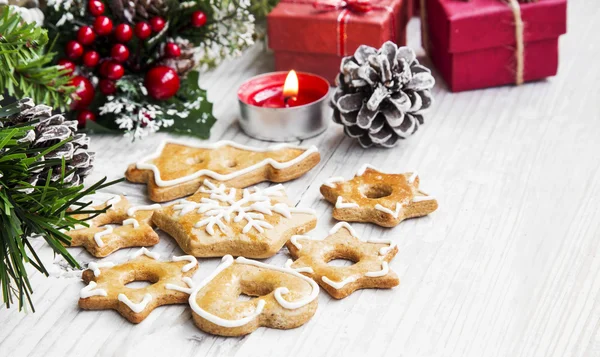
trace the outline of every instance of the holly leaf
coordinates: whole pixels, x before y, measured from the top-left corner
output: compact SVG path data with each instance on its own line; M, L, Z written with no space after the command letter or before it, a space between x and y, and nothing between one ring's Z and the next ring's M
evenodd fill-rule
M183 80L177 94L169 100L171 110L167 110L164 119L171 119L175 122L172 126L161 128L161 131L169 132L182 135L189 135L198 137L204 139L208 139L210 135L210 130L216 121L212 113L213 105L207 98L207 91L199 87L199 72L192 70Z

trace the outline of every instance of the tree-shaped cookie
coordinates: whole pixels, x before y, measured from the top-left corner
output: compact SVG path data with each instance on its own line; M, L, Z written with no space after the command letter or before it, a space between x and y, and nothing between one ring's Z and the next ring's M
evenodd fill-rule
M92 209L99 210L109 207L105 212L88 221L89 227L78 227L64 233L72 238L69 247L83 247L91 254L96 257L105 257L118 249L141 246L151 246L159 243L159 237L152 227L151 219L153 212L161 207L157 204L146 206L131 206L125 197L117 195ZM74 217L80 219L88 218L84 215L75 215Z
M206 180L196 194L155 212L152 222L175 239L183 251L197 257L221 257L228 254L256 258L265 258L276 254L292 235L301 234L314 228L316 224L316 217L313 210L291 206L282 185L277 185L264 189L255 188L242 190L216 184Z
M313 316L317 308L319 287L314 281L289 268L278 267L240 257L234 260L232 256L226 255L217 269L201 283L195 286L189 297L189 303L192 309L194 322L201 330L213 334L225 336L237 336L249 334L261 326L280 329L290 329L303 325ZM243 302L237 298L242 294L255 298Z
M108 262L98 263L90 263L87 270L83 272L82 278L88 285L80 291L79 307L88 310L96 310L111 309L115 310L132 323L140 323L157 307L164 305L186 303L192 287L192 282L191 278L197 268L197 259L191 256L174 256L170 262L159 261L159 253L149 252L146 248L142 248L131 256L131 260L125 263L117 265ZM125 285L135 281L149 281L151 285L141 288L130 288Z
M316 147L298 147L285 144L281 144L266 148L256 148L242 145L229 141L222 141L211 144L192 144L175 141L165 141L159 147L156 153L141 160L135 164L130 165L125 174L127 180L137 183L147 183L150 200L157 202L163 202L193 194L201 186L203 181L208 178L225 183L231 187L244 188L263 181L284 182L297 178L313 168L320 160L320 156Z
M357 173L353 179L345 181L343 177L333 177L329 179L321 186L320 190L325 199L334 204L333 215L336 220L355 222L370 222L386 227L394 227L404 220L410 218L428 215L437 209L438 204L435 198L419 190L419 178L416 172L400 174L387 174L368 165L364 165Z
M389 240L361 240L351 226L345 222L340 222L333 227L326 238L318 239L307 236L294 235L286 245L295 262L288 261L287 266L314 279L326 291L333 297L337 299L345 298L356 290L367 288L391 288L399 284L399 280L396 274L390 269L388 264L397 253L397 246ZM326 263L336 259L346 259L355 263L350 266L331 266Z

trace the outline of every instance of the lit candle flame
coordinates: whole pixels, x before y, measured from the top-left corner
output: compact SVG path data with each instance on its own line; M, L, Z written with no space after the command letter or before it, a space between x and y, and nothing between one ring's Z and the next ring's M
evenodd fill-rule
M298 78L296 72L292 69L288 74L284 83L283 91L283 95L286 100L290 98L294 98L297 96L299 87Z

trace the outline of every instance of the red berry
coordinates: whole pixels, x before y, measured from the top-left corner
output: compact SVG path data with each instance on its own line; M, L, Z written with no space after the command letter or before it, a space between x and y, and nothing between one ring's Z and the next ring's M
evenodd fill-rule
M160 100L164 100L170 98L177 93L180 85L180 80L176 72L172 68L165 66L158 66L149 70L146 74L144 84L149 94L153 99Z
M104 94L105 95L111 95L115 93L116 91L116 85L114 81L107 79L101 79L99 82L98 86L100 90L100 92Z
M163 30L166 24L165 20L161 17L157 16L150 19L150 24L152 31L156 32L157 33Z
M87 51L83 56L82 62L86 67L90 67L90 68L94 67L99 63L100 57L99 53L95 51L91 50L93 51Z
M103 14L105 10L105 4L98 0L92 0L88 2L88 8L90 13L94 16L98 16Z
M124 68L121 64L113 62L108 62L108 64L105 69L105 77L112 80L117 80L124 76Z
M116 85L114 81L106 79L102 79L101 81L100 79L99 85L98 85L101 92L105 95L111 95L115 93L116 91Z
M197 28L201 27L205 25L207 21L207 18L205 13L201 11L195 11L192 15L191 20L192 26Z
M78 127L82 128L85 127L86 123L88 120L95 121L95 114L91 111L86 109L82 109L77 115Z
M177 44L170 42L166 44L165 49L165 53L167 57L172 58L176 58L180 56L181 55L181 51L180 47Z
M95 19L93 27L96 33L101 36L107 35L111 33L113 28L113 23L111 19L105 16L99 16Z
M80 76L76 76L71 79L70 85L76 87L75 91L71 105L71 109L75 109L75 110L87 108L94 98L95 92L94 88L92 84L86 77Z
M128 48L125 45L121 44L116 44L112 47L111 52L111 57L118 62L125 62L128 58L130 53Z
M71 61L66 59L62 59L57 62L57 65L64 67L62 68L68 70L67 75L73 75L73 73L75 69L75 64Z
M95 34L92 28L88 26L82 26L78 31L77 38L80 43L84 45L89 45L93 43L95 39Z
M73 60L77 59L83 55L84 49L82 45L79 42L72 40L67 43L65 50L65 52L68 58Z
M130 41L133 36L133 31L130 25L126 24L120 24L116 27L114 35L117 40L117 41L122 42L124 43Z
M142 40L146 39L150 36L152 32L151 28L149 24L145 22L140 22L135 25L135 33L138 38Z

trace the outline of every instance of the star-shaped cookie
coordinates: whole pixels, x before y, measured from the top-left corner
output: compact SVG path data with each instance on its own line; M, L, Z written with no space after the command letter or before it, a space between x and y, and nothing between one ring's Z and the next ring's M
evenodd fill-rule
M72 239L69 247L83 247L91 254L96 257L105 257L119 249L140 246L151 246L159 243L159 235L152 229L151 218L153 211L162 207L157 204L146 206L131 206L127 199L123 196L116 195L102 204L92 208L97 211L109 207L105 212L86 222L90 227L81 226L64 233ZM73 215L78 219L86 219L88 215Z
M147 183L149 196L152 201L159 202L168 201L194 194L206 178L225 183L231 187L244 188L263 181L284 182L297 178L313 168L320 160L320 156L316 147L299 147L286 144L281 144L265 148L258 148L241 145L230 141L222 141L210 144L193 144L170 140L162 143L155 154L145 158L134 164L130 165L125 174L127 180L137 183Z
M314 228L317 222L314 210L291 206L283 186L277 185L262 189L257 188L240 190L206 180L197 193L172 205L155 212L152 222L175 239L183 251L197 257L221 257L229 254L235 256L244 256L252 258L266 258L276 254L287 240L294 234L301 234Z
M370 222L386 227L394 227L404 220L410 218L428 215L437 209L438 204L435 198L419 190L419 178L416 172L400 174L387 174L369 165L364 165L357 173L353 179L347 181L342 177L333 177L329 179L321 186L320 190L325 199L334 204L333 217L340 221L363 222Z
M82 309L92 310L114 309L132 323L140 323L157 307L164 305L186 303L192 290L192 277L198 266L196 258L189 256L174 256L170 262L159 261L159 253L149 252L146 248L142 248L133 254L130 261L118 265L108 262L97 263L93 262L88 265L88 269L83 272L82 279L88 285L81 290L80 294L79 305ZM135 281L149 281L151 285L141 288L130 288L125 285Z
M345 222L339 222L330 231L326 238L320 239L297 235L293 237L285 244L295 261L288 260L286 266L291 268L312 278L335 299L343 299L358 289L373 288L391 288L399 284L399 280L396 274L390 269L388 264L397 253L398 249L394 242L387 240L361 240L351 226ZM350 266L331 266L326 263L336 259L346 259L355 263Z

